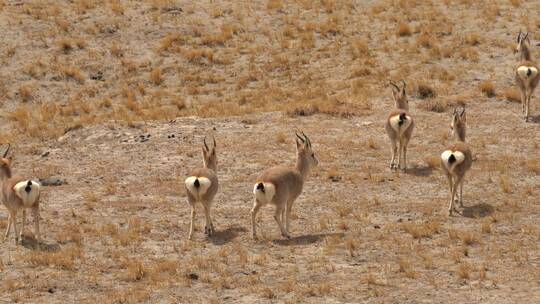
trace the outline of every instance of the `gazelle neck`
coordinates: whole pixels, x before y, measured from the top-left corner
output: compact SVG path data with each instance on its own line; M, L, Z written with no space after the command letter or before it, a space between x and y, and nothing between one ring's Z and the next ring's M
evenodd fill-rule
M520 51L520 60L525 61L531 61L531 56L529 48L527 44L522 44Z
M308 174L310 169L310 165L308 160L306 158L299 155L297 158L295 167L300 173L304 179L306 178Z
M456 131L454 135L457 141L465 142L466 129L464 128L459 128L454 131Z
M0 181L2 182L6 180L7 179L12 177L12 173L10 168L8 167L4 167L0 169Z
M213 162L208 163L204 162L203 163L203 167L209 169L213 170L215 173L217 170L217 165Z

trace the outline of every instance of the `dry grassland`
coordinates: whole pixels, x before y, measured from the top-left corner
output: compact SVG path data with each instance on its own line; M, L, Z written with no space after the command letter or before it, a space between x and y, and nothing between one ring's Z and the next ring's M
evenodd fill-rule
M360 1L308 0L220 1L128 0L20 1L0 0L1 43L0 48L0 142L13 142L15 173L38 178L60 177L68 184L44 188L42 207L44 242L36 245L29 229L22 246L15 246L12 238L0 244L0 302L41 303L448 303L540 303L540 100L532 101L533 122L524 124L512 72L517 59L511 54L518 29L531 31L533 56L539 54L540 3L534 1L406 0ZM259 242L250 239L249 227L253 180L261 170L271 165L294 162L293 129L302 128L311 138L321 165L310 174L303 193L293 206L292 240L281 240L271 207L262 208L259 218ZM194 241L188 241L189 211L182 184L188 170L200 164L200 143L204 134L215 134L218 141L220 189L214 205L215 237L204 238L202 210L198 215ZM474 153L474 163L466 179L462 215L446 216L448 193L446 178L438 168L438 157L449 139L450 114L456 105L468 106L468 140ZM382 123L393 104L387 80L407 80L412 114L417 124L408 150L409 172L390 173L390 147ZM1 207L0 230L7 226L7 210Z

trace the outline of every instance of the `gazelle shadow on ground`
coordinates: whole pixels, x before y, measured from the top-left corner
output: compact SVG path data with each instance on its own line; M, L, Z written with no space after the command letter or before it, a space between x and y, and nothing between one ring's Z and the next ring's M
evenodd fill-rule
M540 115L535 115L537 116L531 116L530 119L531 122L540 124Z
M465 217L472 218L482 218L488 216L493 213L494 209L491 205L483 203L478 204L469 207L467 206L463 207L462 215Z
M408 174L412 174L410 175L417 176L426 177L431 175L434 169L433 167L427 166L415 166L411 168L408 168L405 173Z
M56 252L60 250L60 245L56 243L47 243L43 241L38 241L33 237L27 236L23 236L21 244L24 247L28 249L35 250L50 252Z
M345 234L341 233L324 233L322 234L310 234L299 236L293 237L289 239L282 239L274 240L273 243L279 245L287 246L296 245L307 245L319 242L325 238L326 237L338 236L341 237Z
M215 245L222 245L228 243L234 239L241 233L243 233L247 231L247 229L243 227L236 226L232 226L227 228L223 230L216 230L209 238L210 241Z

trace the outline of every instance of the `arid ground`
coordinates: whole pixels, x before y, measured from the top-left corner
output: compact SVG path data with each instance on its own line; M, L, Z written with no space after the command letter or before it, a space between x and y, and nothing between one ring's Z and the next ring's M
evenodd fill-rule
M43 242L37 243L29 224L22 245L16 246L13 236L0 244L0 303L540 303L540 98L533 98L531 123L523 120L513 75L517 60L513 50L518 29L529 30L533 55L539 54L540 1L411 0L391 1L275 0L263 1L83 0L63 1L41 0L0 1L0 98L0 143L12 142L14 173L38 179L57 178L66 182L59 186L44 186L41 204ZM263 208L258 218L259 240L251 240L249 212L253 201L252 187L257 175L270 165L295 163L294 129L299 128L310 136L321 165L310 173L303 192L294 205L290 241L282 238L273 217L273 206ZM183 185L188 170L201 165L201 143L204 136L215 135L218 144L220 189L213 206L216 236L205 237L203 211L199 209L194 241L187 240L190 218ZM447 216L448 184L439 166L439 155L452 140L449 127L452 110L459 105L467 106L468 140L475 157L465 181L464 206L456 216ZM390 146L382 124L393 104L387 80L406 80L410 110L417 123L408 150L408 172L390 172ZM0 206L0 231L7 227L7 210Z

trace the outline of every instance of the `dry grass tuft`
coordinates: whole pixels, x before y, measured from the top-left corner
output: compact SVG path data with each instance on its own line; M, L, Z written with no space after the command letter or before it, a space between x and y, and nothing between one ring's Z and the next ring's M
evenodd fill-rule
M490 98L496 96L495 87L493 83L491 81L487 80L486 81L482 81L479 86L480 91L486 96Z
M534 173L539 176L540 172L540 159L536 158L537 159L530 159L526 160L524 164L527 171Z
M521 103L521 97L520 92L516 89L511 87L504 89L504 97L509 101L514 102Z
M520 7L522 3L522 0L509 0L510 4L514 6L515 7Z
M127 263L126 280L129 281L139 281L146 277L148 273L148 271L145 266L141 261L137 260L131 260Z
M433 98L437 96L437 93L435 89L431 86L425 83L419 83L416 87L415 91L418 98L421 99Z
M276 142L282 144L286 142L287 136L284 132L280 131L281 132L276 133Z
M412 35L412 30L408 23L402 22L401 22L398 24L397 35L401 37L405 36L409 36Z
M34 266L41 266L58 267L62 269L69 270L76 270L76 261L83 257L83 253L82 248L77 246L67 246L56 252L30 251L21 257L23 261L30 264Z
M63 38L58 41L58 45L61 51L66 54L73 50L73 42L71 39L65 38Z
M440 233L441 226L440 222L436 220L429 221L422 223L404 223L402 226L403 230L411 235L415 239L425 238L429 238L436 234Z
M466 262L464 262L460 264L457 271L458 275L461 279L470 279L471 273L471 268L472 268L470 264Z
M512 188L511 183L508 176L506 175L500 175L499 179L499 183L501 190L505 193L510 193L512 192Z
M23 102L27 102L31 100L32 98L32 89L30 86L26 85L23 85L19 87L18 92L20 97Z
M427 167L431 169L435 169L439 168L441 159L437 156L431 156L429 157L425 157L424 160L425 164L426 162Z
M458 236L464 245L472 245L479 242L479 239L477 235L471 232L465 231L461 231Z
M447 100L439 99L432 99L421 103L419 107L422 109L433 112L440 113L446 112L449 108L449 104L448 104Z
M404 273L406 277L411 278L415 278L417 277L417 273L413 270L412 264L410 260L407 258L403 257L399 259L399 272L400 272Z
M416 43L418 47L428 48L432 48L435 44L433 38L429 34L425 33L421 33L418 37L417 36Z
M150 73L150 79L152 82L153 83L158 86L162 84L164 80L163 78L162 71L160 67L155 67Z

